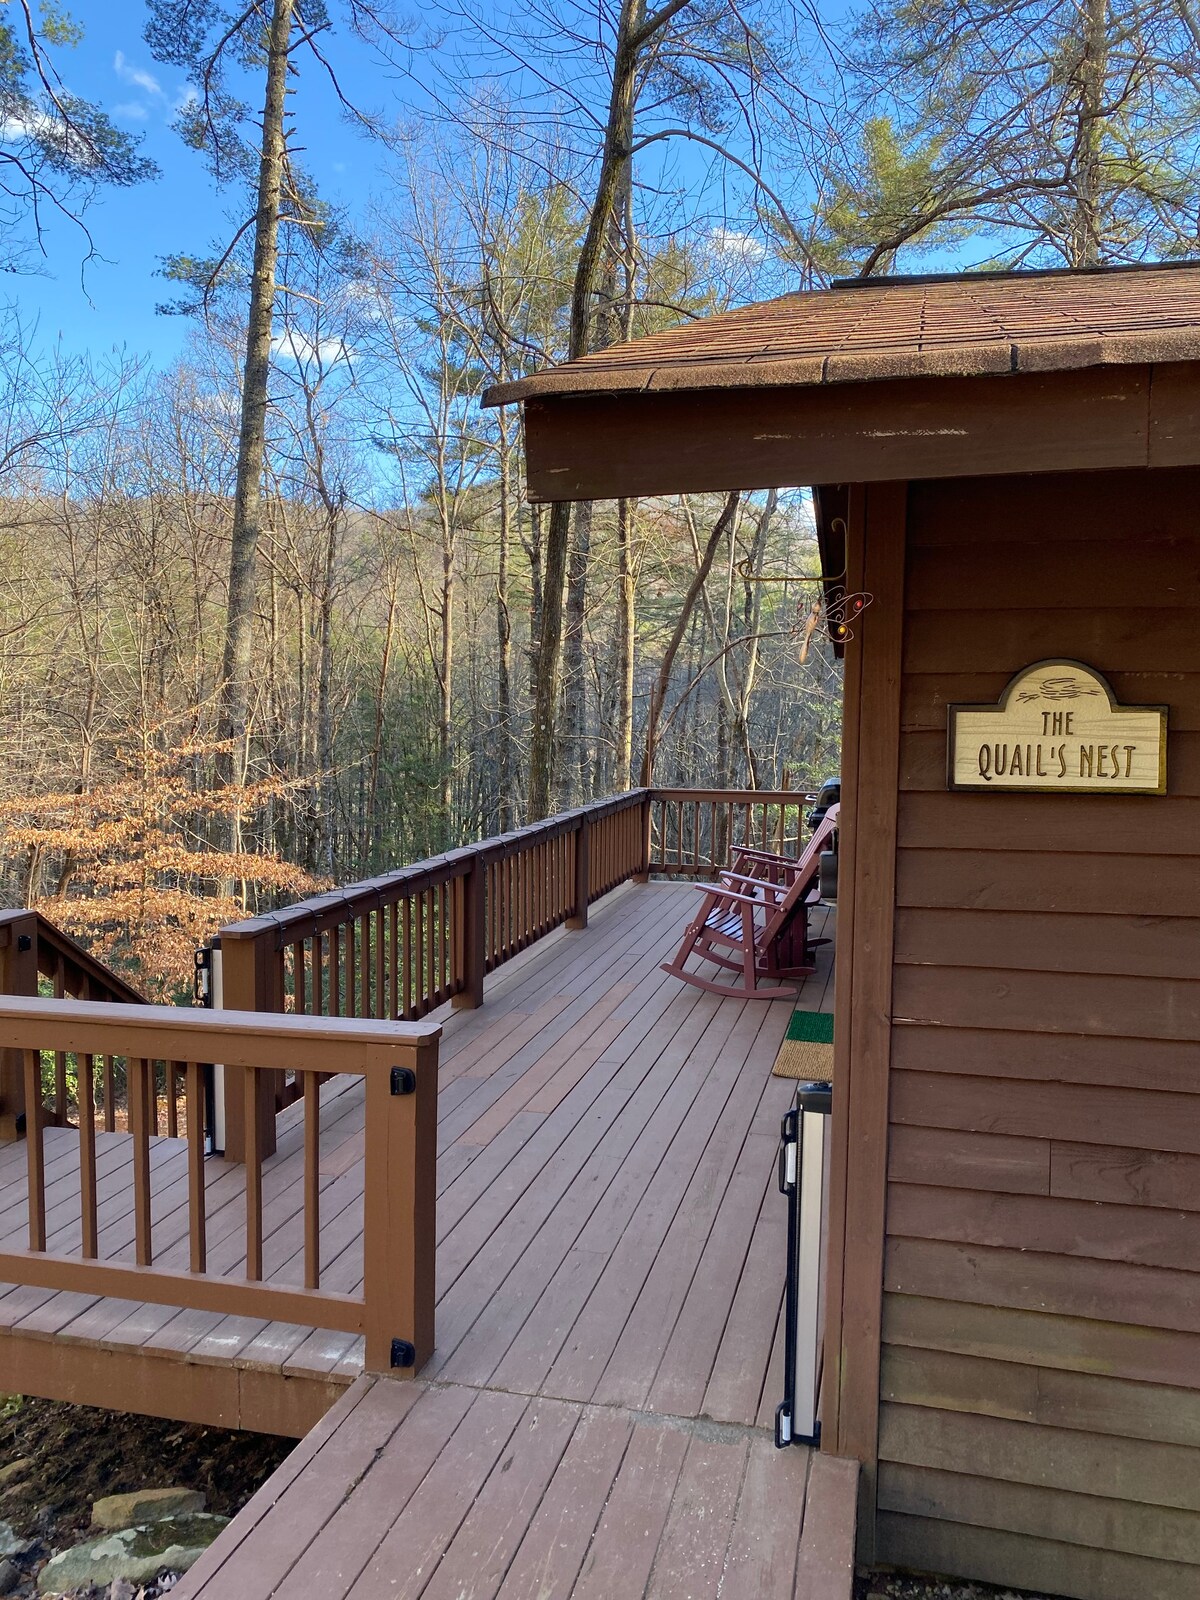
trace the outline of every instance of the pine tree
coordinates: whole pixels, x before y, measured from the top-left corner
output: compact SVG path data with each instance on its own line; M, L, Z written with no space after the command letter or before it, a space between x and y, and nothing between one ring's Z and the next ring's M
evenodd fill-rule
M863 14L855 30L851 60L858 76L859 129L850 158L831 165L822 213L826 265L867 275L890 268L898 255L978 238L998 262L1077 267L1193 254L1200 242L1200 85L1196 64L1200 25L1190 0L904 0Z
M6 8L15 20L0 15L0 271L18 271L26 262L30 241L22 225L31 220L37 247L45 254L44 231L49 217L56 213L69 218L83 230L89 256L94 252L82 214L102 186L128 187L159 175L156 165L138 152L142 140L117 128L102 108L68 90L56 65L61 51L78 45L84 34L70 16L45 0L36 9L26 0Z

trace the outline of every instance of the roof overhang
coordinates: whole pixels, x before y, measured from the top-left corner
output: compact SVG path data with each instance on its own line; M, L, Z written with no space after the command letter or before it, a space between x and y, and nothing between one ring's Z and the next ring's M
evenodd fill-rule
M526 428L529 492L536 500L566 500L951 475L1182 464L1197 461L1194 394L1200 381L1200 264L1190 262L1093 270L967 274L854 282L744 307L603 350L488 391L484 404L523 403Z
M533 501L562 501L953 476L1200 464L1200 363L1189 361L1150 366L1107 366L1043 373L900 379L849 384L530 396L524 403L528 493Z

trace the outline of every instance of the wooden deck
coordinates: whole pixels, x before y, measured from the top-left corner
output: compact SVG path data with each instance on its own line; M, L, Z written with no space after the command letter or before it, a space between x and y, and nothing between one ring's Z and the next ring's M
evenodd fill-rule
M443 1133L438 1351L417 1382L359 1378L176 1590L182 1600L322 1595L323 1600L717 1600L850 1600L858 1466L800 1448L776 1451L770 1427L778 1394L785 1212L774 1184L778 1126L793 1089L769 1073L791 1009L783 1003L719 1000L659 972L695 900L688 888L634 888L498 987L486 1010L450 1023L441 1097ZM815 1010L827 1004L832 957L826 952L803 997Z
M294 1595L555 1596L848 1596L856 1469L797 1448L776 1452L770 1430L781 1384L786 1208L774 1182L779 1124L794 1086L769 1074L791 1010L783 1001L717 999L660 971L696 901L690 886L626 887L595 908L589 929L543 940L492 980L482 1010L446 1014L440 1079L437 1351L417 1380L363 1378L361 1339L294 1326L16 1286L0 1295L0 1346L4 1388L206 1422L309 1435L179 1593L211 1596ZM354 1293L362 1281L363 1083L339 1078L322 1089L322 1267L326 1286ZM281 1117L278 1153L264 1166L265 1272L271 1282L302 1282L300 1108ZM186 1146L164 1137L152 1146L156 1263L187 1266ZM213 1159L206 1170L210 1270L244 1270L243 1168ZM128 1257L133 1236L128 1136L99 1136L100 1255ZM52 1248L78 1249L78 1135L65 1129L47 1131L47 1224ZM24 1149L0 1146L0 1239L19 1247L26 1224ZM801 1002L820 1010L831 1003L831 946ZM827 1533L804 1538L806 1492Z
M180 1600L262 1600L273 1595L332 1600L700 1600L849 1600L852 1577L857 1464L795 1448L778 1452L766 1431L453 1384L436 1385L361 1378L248 1505L175 1591Z
M790 1010L784 1002L720 1000L677 982L657 965L673 949L696 892L684 885L623 889L597 908L587 931L557 935L528 951L493 981L483 1009L446 1015L441 1071L437 1353L423 1376L576 1402L622 1405L742 1425L767 1423L776 1401L785 1208L774 1187L775 1140L792 1087L769 1073ZM220 1423L304 1432L361 1370L361 1342L349 1335L15 1286L0 1296L6 1386ZM340 1078L323 1089L322 1281L352 1293L361 1281L363 1101L361 1080ZM281 1118L279 1149L264 1171L266 1275L273 1281L300 1282L301 1131L296 1107ZM163 1137L153 1145L153 1206L159 1265L186 1265L185 1145ZM133 1234L129 1140L119 1132L97 1138L102 1256L128 1257ZM234 1273L244 1265L242 1168L215 1159L207 1164L210 1267ZM78 1249L78 1139L72 1129L47 1130L48 1227L52 1249ZM26 1227L24 1148L0 1146L0 1241L19 1247ZM829 950L803 998L819 1008L829 986ZM203 1385L192 1382L196 1363L212 1368Z

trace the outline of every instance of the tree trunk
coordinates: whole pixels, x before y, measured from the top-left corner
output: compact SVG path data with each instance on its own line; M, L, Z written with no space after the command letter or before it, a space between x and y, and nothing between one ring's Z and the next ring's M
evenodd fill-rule
M617 509L618 560L618 620L616 664L617 692L615 789L620 792L630 788L632 763L636 612L636 592L632 542L634 501L620 499Z
M453 817L452 726L453 712L455 569L455 545L453 526L445 528L442 555L440 678L438 749L441 772L440 794L441 830L441 846L448 846L451 840Z
M575 504L574 532L569 561L565 643L562 741L566 758L561 791L561 803L568 808L586 799L588 761L586 746L587 721L583 650L594 502L586 501Z
M659 723L669 686L673 666L694 608L711 570L718 547L728 531L737 512L740 496L735 492L729 495L715 524L681 607L676 625L663 656L656 682L652 688L647 720L646 741L641 780L642 787L652 785Z
M500 833L508 832L514 825L513 804L512 698L511 672L512 654L512 626L509 605L509 562L511 502L511 465L506 415L502 407L499 420L500 436L500 486L498 566L496 595L498 748L496 754Z
M245 748L250 700L257 550L262 526L262 479L264 466L268 388L284 146L284 121L288 56L295 0L273 0L264 104L253 265L241 404L237 470L231 536L229 589L220 704L220 737L231 746L220 760L226 782L242 775L237 753ZM237 847L240 829L236 816L230 824L230 846Z
M336 558L338 545L336 516L328 513L326 545L319 617L317 735L319 800L318 855L320 870L328 877L334 876L335 853L334 842L334 757L332 715L332 646Z
M1101 200L1103 188L1103 170L1104 98L1108 61L1108 0L1085 0L1082 18L1083 31L1081 56L1078 70L1080 95L1078 169L1072 263L1076 267L1091 267L1100 264L1102 252Z
M623 177L631 157L637 66L640 50L649 42L639 38L645 21L645 0L623 0L613 66L613 78L598 185L574 278L568 356L573 360L587 353L597 286L601 276L604 248L619 201ZM548 813L553 785L556 717L561 669L564 589L571 522L570 504L559 502L552 505L546 539L544 589L531 736L529 819L539 820Z

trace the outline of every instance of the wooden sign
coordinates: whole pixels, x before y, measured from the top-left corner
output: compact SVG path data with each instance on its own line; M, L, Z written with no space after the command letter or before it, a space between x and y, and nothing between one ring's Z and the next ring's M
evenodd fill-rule
M1070 660L1043 660L1021 671L1010 682L997 705L950 705L948 731L948 785L951 790L1087 793L1166 793L1166 706L1119 706L1104 678L1082 663Z

